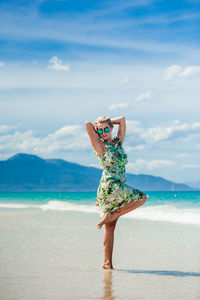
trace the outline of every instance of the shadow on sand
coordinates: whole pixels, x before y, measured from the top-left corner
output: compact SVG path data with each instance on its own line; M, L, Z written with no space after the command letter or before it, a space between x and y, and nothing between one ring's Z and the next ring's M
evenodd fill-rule
M113 294L113 286L112 281L113 271L118 271L130 273L138 274L144 274L157 275L172 276L179 277L196 276L200 277L200 273L194 272L189 272L175 271L151 270L135 270L119 269L116 269L112 270L104 270L104 276L102 281L103 283L103 296L97 299L102 300L115 300L116 298Z
M159 275L169 276L182 277L189 277L193 276L200 277L200 273L194 272L188 272L176 271L154 270L135 270L119 269L115 269L116 271L120 271L130 273L148 274Z

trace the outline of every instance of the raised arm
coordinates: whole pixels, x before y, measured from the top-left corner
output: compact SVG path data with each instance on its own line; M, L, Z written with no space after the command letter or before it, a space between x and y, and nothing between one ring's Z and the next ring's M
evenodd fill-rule
M100 141L98 133L96 132L94 127L93 123L92 123L88 121L85 122L86 129L90 139L92 145L95 150L99 156L102 156L105 151L105 149L104 149L101 141Z
M124 116L120 116L122 117L113 118L110 120L114 123L112 124L118 124L119 126L117 135L120 140L121 140L121 144L123 144L125 138L126 130L126 122Z

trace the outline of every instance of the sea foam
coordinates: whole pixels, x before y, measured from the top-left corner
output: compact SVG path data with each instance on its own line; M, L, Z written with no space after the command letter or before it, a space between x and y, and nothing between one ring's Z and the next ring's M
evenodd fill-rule
M178 208L172 205L155 205L153 206L142 206L137 209L132 211L127 214L122 216L122 218L128 218L144 220L161 221L173 222L181 224L191 224L200 225L200 208ZM99 209L94 205L79 204L66 201L52 200L47 203L43 204L38 204L16 203L0 203L0 208L21 209L39 209L43 211L51 210L62 211L76 211L90 213L99 213Z

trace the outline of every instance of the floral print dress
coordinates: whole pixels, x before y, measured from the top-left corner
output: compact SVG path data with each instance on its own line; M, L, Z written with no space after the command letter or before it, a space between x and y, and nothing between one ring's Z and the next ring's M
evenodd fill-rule
M105 216L106 212L111 212L117 209L125 206L128 202L133 201L141 201L144 193L137 189L131 187L126 184L125 171L125 166L128 161L127 155L121 145L121 140L117 137L111 142L104 141L107 151L100 157L93 148L93 154L98 157L100 164L104 170L103 170L99 185L97 192L97 197L96 201L99 205L100 213L102 217Z

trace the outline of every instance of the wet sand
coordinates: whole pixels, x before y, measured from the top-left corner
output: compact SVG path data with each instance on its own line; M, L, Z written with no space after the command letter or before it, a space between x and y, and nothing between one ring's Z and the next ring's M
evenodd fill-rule
M100 219L99 214L91 213L63 211L17 210L0 212L0 299L5 300L60 299L124 299L162 299L191 300L200 298L200 226L194 225L181 225L173 223L135 220L122 217L118 220L116 227L113 260L114 270L105 270L101 268L103 261L103 242L104 225L100 231L96 226Z

